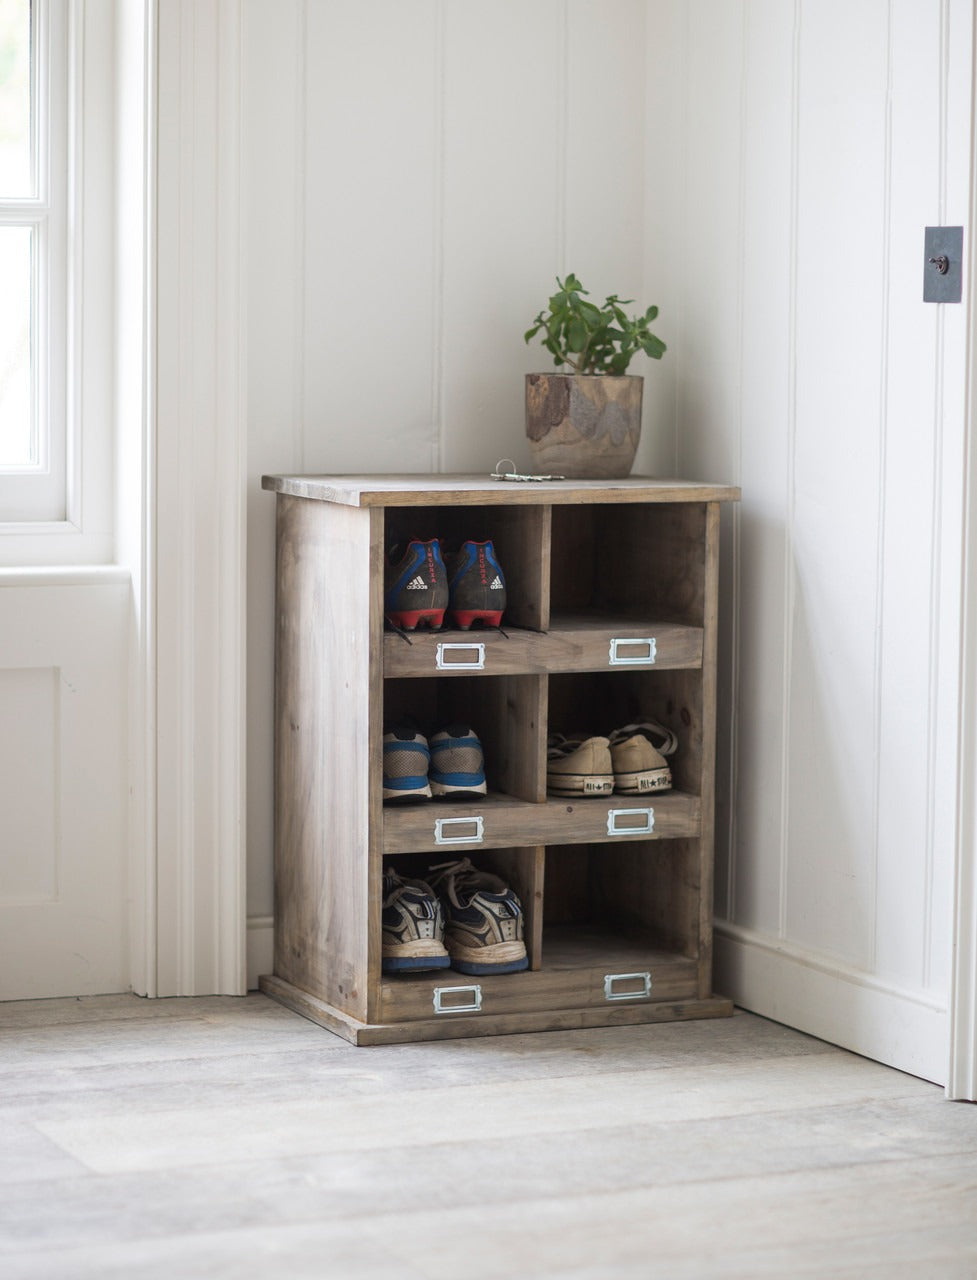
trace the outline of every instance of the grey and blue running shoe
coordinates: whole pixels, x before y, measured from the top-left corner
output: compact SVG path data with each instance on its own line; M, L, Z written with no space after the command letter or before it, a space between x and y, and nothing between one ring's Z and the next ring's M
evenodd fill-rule
M442 905L429 885L422 880L404 878L388 866L384 869L382 909L382 970L388 973L443 969L450 965L450 957L444 945L445 926Z
M478 736L466 724L454 723L434 734L430 740L431 759L429 777L431 793L435 796L485 795L487 790L483 750Z
M529 964L524 939L524 916L519 898L503 879L493 874L477 870L468 858L430 867L427 881L440 897L445 916L445 942L454 970L471 975L516 973L527 969Z
M432 797L432 792L428 777L431 755L427 740L412 724L400 724L391 728L383 735L383 803Z

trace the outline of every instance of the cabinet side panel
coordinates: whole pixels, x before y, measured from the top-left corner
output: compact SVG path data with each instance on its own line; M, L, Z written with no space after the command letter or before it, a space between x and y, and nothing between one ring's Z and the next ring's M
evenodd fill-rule
M310 500L278 496L276 635L275 975L357 1017L366 1018L368 954L369 703L371 644L369 513Z
M702 718L700 886L699 996L712 994L713 932L716 722L717 676L718 595L720 518L719 503L706 504L702 687L701 714Z

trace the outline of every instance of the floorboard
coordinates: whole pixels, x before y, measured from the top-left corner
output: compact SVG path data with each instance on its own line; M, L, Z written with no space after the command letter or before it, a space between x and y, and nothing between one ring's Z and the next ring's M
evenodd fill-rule
M977 1106L946 1102L938 1088L749 1014L698 1022L357 1049L257 994L247 998L150 1001L122 996L0 1005L0 1273L8 1280L126 1277L355 1277L364 1280L510 1280L513 1273L574 1280L734 1277L969 1277L977 1276Z

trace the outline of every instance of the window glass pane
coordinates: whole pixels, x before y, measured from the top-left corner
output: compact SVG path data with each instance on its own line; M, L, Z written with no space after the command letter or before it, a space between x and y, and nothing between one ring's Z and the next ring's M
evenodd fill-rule
M0 198L34 195L31 160L31 0L0 0Z
M0 227L0 391L0 469L28 465L37 461L33 428L31 358L31 278L32 230L26 227Z

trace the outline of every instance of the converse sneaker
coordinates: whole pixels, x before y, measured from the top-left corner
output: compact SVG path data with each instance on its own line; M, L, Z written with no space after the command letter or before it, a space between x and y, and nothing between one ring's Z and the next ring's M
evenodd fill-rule
M557 795L572 797L581 796L605 796L613 793L614 777L608 738L599 736L585 737L581 735L571 737L555 734L548 739L547 790Z
M643 722L622 727L611 734L609 740L614 779L614 791L623 794L641 794L670 790L672 783L671 772L665 757L673 753L677 746L677 735L655 722Z
M468 858L431 867L428 874L431 886L439 894L445 913L445 943L454 969L464 974L477 975L515 973L529 968L524 939L524 918L519 898L500 877L476 869Z
M442 905L431 888L424 880L402 878L390 867L384 869L382 909L382 971L397 972L441 969L449 967L451 961L444 944L444 917Z
M487 790L483 751L479 738L470 727L461 723L453 723L433 735L430 740L431 763L429 776L431 791L434 797L448 796L485 795Z
M478 542L469 540L463 543L459 551L446 556L449 585L448 619L451 624L463 630L469 630L474 623L480 621L486 626L500 627L506 603L506 588L503 574L498 562L492 541Z
M401 554L400 547L391 548L385 568L384 615L391 624L404 630L414 630L422 623L435 630L442 625L448 601L448 583L439 540L435 538L426 542L413 538Z
M427 739L411 724L397 724L383 735L383 803L424 798L431 798L432 792L428 777L431 755Z

